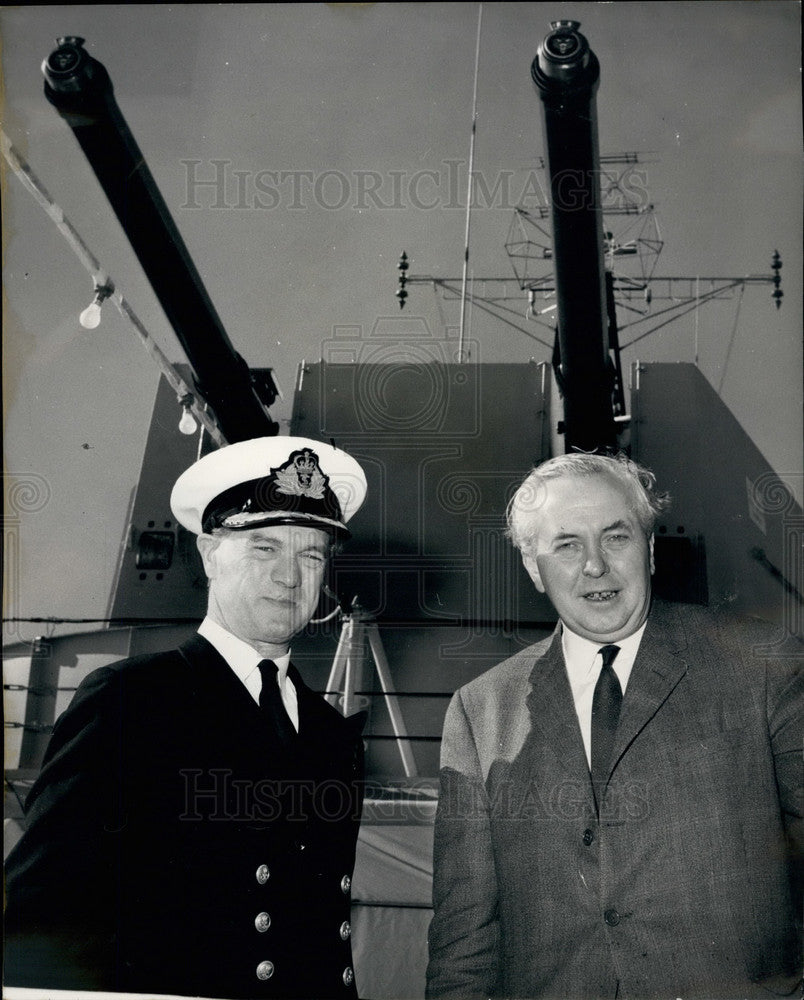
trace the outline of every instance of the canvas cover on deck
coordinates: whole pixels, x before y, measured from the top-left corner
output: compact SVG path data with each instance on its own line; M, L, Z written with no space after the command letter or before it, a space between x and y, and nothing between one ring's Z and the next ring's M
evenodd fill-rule
M367 801L359 838L353 884L353 954L357 984L361 996L373 1000L423 997L427 959L427 933L432 915L432 853L435 798L398 803Z

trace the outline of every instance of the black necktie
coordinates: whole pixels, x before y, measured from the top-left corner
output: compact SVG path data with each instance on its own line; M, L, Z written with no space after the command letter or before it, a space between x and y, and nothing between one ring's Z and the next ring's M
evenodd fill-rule
M296 738L297 733L283 703L280 690L277 681L278 669L276 664L270 660L262 660L258 665L262 679L262 685L259 701L259 705L266 718L271 724L283 743L291 742Z
M623 695L619 681L612 665L619 651L619 647L615 645L606 645L599 650L603 664L593 695L591 735L591 773L596 798L599 803L607 779Z

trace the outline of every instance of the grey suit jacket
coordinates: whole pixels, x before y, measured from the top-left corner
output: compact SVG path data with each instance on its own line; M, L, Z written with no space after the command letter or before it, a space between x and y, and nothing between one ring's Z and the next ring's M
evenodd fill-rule
M701 608L654 603L625 696L607 786L597 815L580 731L561 650L560 633L517 654L455 693L445 721L434 859L434 917L430 932L429 997L665 998L732 998L791 994L800 984L800 875L803 850L801 745L804 680L801 657L781 656L777 632L757 622L739 620Z

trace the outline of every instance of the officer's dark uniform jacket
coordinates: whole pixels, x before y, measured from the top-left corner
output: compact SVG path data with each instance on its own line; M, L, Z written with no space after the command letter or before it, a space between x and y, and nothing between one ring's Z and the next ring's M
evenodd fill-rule
M283 746L240 680L205 639L196 636L176 651L130 659L98 670L87 678L56 725L41 775L27 799L28 829L7 863L6 984L18 986L148 992L219 997L357 997L350 948L350 888L362 795L362 716L345 720L289 668L298 693L300 732L292 747Z

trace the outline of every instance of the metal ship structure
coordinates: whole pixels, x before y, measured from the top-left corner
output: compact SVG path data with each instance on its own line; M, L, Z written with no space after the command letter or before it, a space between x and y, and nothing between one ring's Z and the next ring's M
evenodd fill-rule
M673 509L656 534L657 591L667 598L702 603L727 601L736 609L776 620L785 636L801 635L801 508L694 363L636 361L623 371L620 342L636 318L664 322L665 316L763 284L770 309L781 304L779 253L766 273L738 278L666 278L656 273L661 241L648 207L629 201L616 169L637 154L603 158L599 152L596 105L600 66L575 20L554 20L533 61L534 106L540 105L548 204L541 210L516 208L505 248L514 267L513 296L502 277L459 279L411 273L407 253L399 259L397 299L409 313L424 288L503 317L514 295L544 337L545 361L476 363L462 324L459 350L450 352L412 319L405 351L394 352L393 332L379 327L372 338L333 337L321 359L299 363L289 433L334 442L359 458L369 478L368 500L349 546L338 556L330 585L333 597L294 647L294 660L308 680L346 714L366 707L369 784L354 886L356 968L365 996L412 996L421 991L429 917L430 851L437 790L439 735L448 699L456 688L553 628L555 613L531 585L503 532L503 512L513 491L531 466L560 451L624 451L653 470L673 498ZM228 443L281 431L271 412L278 394L268 350L262 367L248 367L225 329L115 96L109 74L76 36L66 36L44 62L45 95L81 147L146 274L187 360L175 365L139 330L161 375L103 628L6 644L6 850L25 824L21 805L39 766L52 723L88 671L121 657L174 646L194 631L206 608L205 580L192 536L175 523L168 505L169 483L199 455ZM132 309L62 215L58 223L93 275L96 307L111 299L136 322ZM7 162L52 217L55 207L17 151L6 144ZM397 941L399 957L390 958L381 943Z

